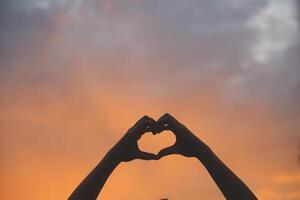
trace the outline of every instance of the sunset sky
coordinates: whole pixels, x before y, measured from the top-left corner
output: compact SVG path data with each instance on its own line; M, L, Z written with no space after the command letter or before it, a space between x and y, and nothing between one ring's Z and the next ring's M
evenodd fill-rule
M36 200L66 199L80 182L105 154L138 119L146 114L156 119L167 112L175 116L211 147L216 154L250 187L260 200L300 200L300 64L300 0L100 0L0 0L0 199L7 200L25 199ZM135 161L121 164L112 174L100 195L100 200L158 200L162 198L173 200L198 199L209 200L224 200L223 196L202 165L195 159L178 156L170 156L157 161ZM156 152L175 141L173 134L163 133L156 137L147 134L141 139L140 147L145 150Z

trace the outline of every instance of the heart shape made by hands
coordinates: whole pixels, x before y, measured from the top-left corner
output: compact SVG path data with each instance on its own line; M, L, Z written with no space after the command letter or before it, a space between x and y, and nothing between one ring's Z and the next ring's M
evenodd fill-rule
M138 142L139 149L142 151L152 153L157 155L158 152L163 149L170 146L174 145L176 141L176 137L174 136L173 132L165 130L165 131L162 132L155 135L154 135L150 132L144 134Z

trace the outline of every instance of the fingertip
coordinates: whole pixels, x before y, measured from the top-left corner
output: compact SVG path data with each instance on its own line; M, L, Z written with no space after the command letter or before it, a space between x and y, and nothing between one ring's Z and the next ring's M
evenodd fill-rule
M167 155L161 154L158 153L157 158L157 160L159 160L166 156Z
M158 120L159 121L166 121L173 118L169 113L165 113L165 114L161 116Z
M154 119L147 115L144 115L143 118L144 119L151 121L153 123L157 122L154 120Z
M157 155L158 158L160 159L165 156L165 152L164 154L163 150L159 151L159 153Z
M161 117L168 118L174 119L174 118L170 113L166 113Z
M155 131L151 131L152 135L156 135L157 133Z
M162 116L169 116L171 115L167 112Z
M146 119L151 118L147 115L145 115L141 118L144 119Z
M177 153L176 152L175 145L171 146L161 150L162 151L159 151L158 155L159 157L163 157L169 155Z

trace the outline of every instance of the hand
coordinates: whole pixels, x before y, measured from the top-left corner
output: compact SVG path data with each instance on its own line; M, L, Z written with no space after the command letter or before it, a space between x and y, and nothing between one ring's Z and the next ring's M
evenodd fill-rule
M201 151L206 145L189 130L184 125L177 121L174 117L169 114L164 114L157 122L159 125L159 127L163 127L164 130L169 130L173 132L176 137L176 141L174 145L161 150L158 154L158 158L173 154L178 154L182 155L186 157L198 157Z
M147 116L143 116L132 128L130 128L127 132L121 139L112 149L109 153L116 157L120 162L122 161L126 162L131 161L135 159L150 160L157 160L157 156L154 154L146 152L141 151L138 147L137 141L141 138L141 136L147 132L153 132L151 133L156 134L158 133L157 122L153 119Z

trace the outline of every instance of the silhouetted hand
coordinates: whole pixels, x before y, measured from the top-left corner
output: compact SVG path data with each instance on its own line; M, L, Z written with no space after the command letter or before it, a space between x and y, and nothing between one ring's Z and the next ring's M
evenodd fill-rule
M111 150L109 154L118 159L118 161L122 161L126 162L131 161L135 159L150 160L157 160L157 156L154 154L146 152L141 151L138 147L137 141L141 138L141 136L147 132L151 132L154 134L158 133L157 132L157 124L155 120L145 115L145 116L140 119L134 126L127 131L127 132L121 139Z
M164 130L169 130L173 132L176 137L176 142L174 145L161 150L158 154L158 158L173 154L178 154L182 155L186 157L197 157L201 151L206 145L198 138L186 127L175 119L174 117L167 113L167 114L163 115L157 122L161 128L162 126Z
M96 200L105 183L110 175L113 171L121 162L125 162L130 161L135 159L152 160L157 160L157 156L153 154L145 152L139 150L137 142L141 137L144 133L149 132L158 133L157 129L157 125L156 121L151 118L147 116L143 116L132 128L130 128L127 132L120 140L104 157L101 161L87 176L77 187L73 192L69 198L69 200Z

